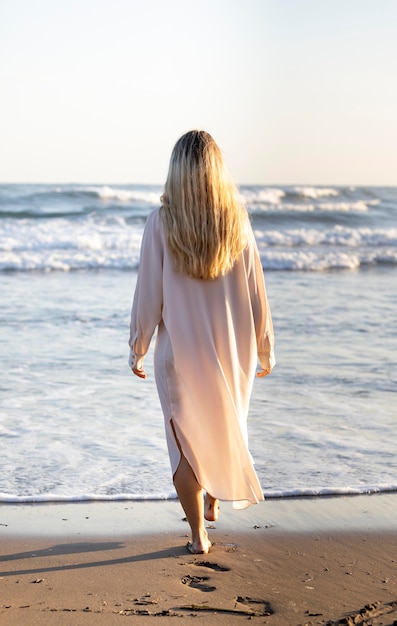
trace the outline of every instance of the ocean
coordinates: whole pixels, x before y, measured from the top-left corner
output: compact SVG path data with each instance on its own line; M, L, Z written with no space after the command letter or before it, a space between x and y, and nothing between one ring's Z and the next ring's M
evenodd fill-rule
M140 243L146 217L160 203L161 185L4 185L0 185L0 346L1 360L0 403L0 502L60 501L175 498L163 427L163 419L154 381L152 353L146 359L147 381L133 377L128 367L129 317L139 261ZM249 419L250 448L265 497L367 493L397 490L397 187L241 186L240 192L250 214L261 257L275 329L277 365L270 377L255 380Z

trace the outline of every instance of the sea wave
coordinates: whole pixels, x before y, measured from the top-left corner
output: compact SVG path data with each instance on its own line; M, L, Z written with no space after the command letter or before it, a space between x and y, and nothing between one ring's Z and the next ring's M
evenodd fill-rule
M124 203L142 203L155 206L159 204L160 200L160 193L156 191L143 191L136 190L120 189L108 186L104 186L100 187L90 187L85 190L86 193L92 194L105 201L114 200Z
M159 198L161 194L161 187L157 185L141 186L142 185L133 186L85 185L0 185L0 204L7 202L17 203L20 201L42 201L48 199L59 199L63 196L68 199L87 196L100 198L105 200L112 199L120 200L121 202L130 201L143 201L150 204L159 202Z
M339 196L340 191L334 188L329 188L309 186L297 186L293 188L292 194L295 194L299 197L305 198L314 199L330 196Z
M338 252L332 251L325 253L322 251L283 251L265 252L261 251L260 254L262 265L265 270L282 271L304 271L319 272L329 270L353 270L373 266L397 266L397 252L393 251L388 251L380 252L376 251L368 252Z
M249 204L260 204L264 203L272 205L277 205L285 201L299 201L301 204L307 200L316 200L320 198L331 197L339 197L344 192L335 188L313 187L306 186L286 187L260 187L254 186L252 187L242 187L240 190L241 197L244 203Z
M142 235L144 227L143 223L130 225L124 217L94 219L90 216L83 220L70 220L62 218L46 222L26 221L22 229L14 220L5 223L0 231L0 271L66 271L88 269L136 269L138 265ZM255 234L262 262L264 268L274 270L308 270L315 271L340 268L351 269L371 265L397 265L397 228L353 228L337 225L327 229L303 228L285 230L275 229L271 230L255 229Z
M82 215L92 212L100 212L112 210L139 210L147 215L152 208L159 206L162 189L160 185L121 185L0 185L0 218L45 218ZM346 188L303 186L290 187L242 186L240 190L241 199L251 213L266 212L283 212L287 217L287 213L332 213L366 213L369 207L381 203L375 188Z
M281 230L271 230L267 231L259 230L255 230L255 236L259 246L282 246L293 247L326 245L331 246L352 247L359 248L364 246L381 247L388 246L397 247L397 228L383 229L358 228L356 229L337 225L332 228L325 230L299 228L301 229Z
M4 493L0 493L0 503L18 504L31 503L61 503L104 502L131 501L137 502L158 501L171 501L177 499L177 495L174 491L170 493L159 493L137 494L122 493L109 495L95 494L71 495L46 494L23 496ZM397 484L377 484L373 485L365 485L357 487L343 487L311 489L305 488L301 488L281 490L264 490L263 494L265 499L307 498L309 497L314 498L334 496L337 497L345 496L368 495L386 493L393 493L397 492Z
M374 204L374 200L372 203L360 200L352 202L316 203L295 204L289 203L264 204L258 201L254 204L248 204L248 209L251 213L255 213L259 210L265 212L276 212L285 214L292 213L311 213L316 212L320 213L324 212L341 213L359 213L368 212L370 204Z
M241 201L246 205L267 204L274 205L279 205L284 197L286 196L286 192L282 189L274 188L251 188L249 189L241 189L240 192Z
M51 250L38 253L32 251L8 252L1 254L0 265L0 272L18 272L41 271L46 272L59 271L64 272L90 270L137 270L139 266L139 251L109 249L105 250L86 249L84 250ZM260 255L262 266L266 271L304 271L313 272L342 269L351 270L373 266L397 266L397 251L389 250L338 252L334 251L274 250L260 250Z
M70 217L98 211L107 210L113 206L121 210L126 208L133 209L145 209L147 214L151 208L158 206L160 202L161 188L154 186L128 188L108 186L86 186L22 185L13 187L9 186L0 186L0 218L48 218L61 216Z
M375 188L357 188L289 187L250 187L241 189L241 198L251 214L258 214L262 212L273 213L282 213L287 217L289 213L316 213L320 214L325 212L338 214L343 213L367 213L369 209L382 203L382 198L388 197L387 190L390 194L393 189L379 191ZM395 195L391 194L392 199Z
M150 185L0 185L0 271L68 271L90 269L134 269L138 266L141 239L145 221L150 212L160 202L161 186ZM240 191L250 213L264 268L272 270L297 270L318 271L337 268L350 269L372 265L397 265L397 238L396 219L397 197L395 188L351 188L302 186L243 186Z

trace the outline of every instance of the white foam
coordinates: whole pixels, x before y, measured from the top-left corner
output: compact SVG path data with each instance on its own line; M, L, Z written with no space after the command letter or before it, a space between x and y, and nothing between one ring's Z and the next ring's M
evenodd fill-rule
M353 487L331 488L333 487L314 489L306 488L302 489L280 490L264 490L264 497L270 499L273 498L309 497L347 496L352 495L368 495L373 494L397 492L397 483L389 483L391 484L365 485L358 487Z
M0 502L7 503L26 503L77 502L85 502L100 501L104 502L119 501L156 501L173 500L177 498L176 492L166 493L158 493L154 492L150 494L121 493L109 495L96 494L70 495L52 494L28 495L22 496L4 493L0 493Z
M136 189L130 190L120 189L108 186L97 187L88 187L87 191L94 193L101 199L106 201L110 200L114 200L122 202L133 202L142 203L155 206L160 204L160 193L152 191L141 191Z
M371 202L358 201L353 202L308 203L303 204L299 203L290 203L286 202L273 204L260 203L254 204L249 204L248 206L251 211L256 211L259 209L265 212L291 212L308 213L321 212L344 213L361 213L368 212L368 206Z
M384 265L397 266L397 251L387 250L383 252L376 251L364 252L319 252L312 251L308 252L302 251L261 251L260 255L263 268L267 270L310 271L343 270L353 270L363 267Z
M321 211L344 212L368 212L368 203L361 201L356 201L351 203L347 202L321 203L316 204L316 209Z
M266 203L264 204L278 205L285 196L286 194L284 190L276 188L260 188L256 189L244 189L241 193L242 202L246 205L259 204Z
M96 268L121 269L137 267L143 230L143 225L129 226L123 218L97 221L90 216L82 220L69 220L62 218L56 218L49 221L26 220L22 222L13 220L3 222L0 234L0 270L62 270Z
M0 271L29 271L33 270L50 271L65 271L87 269L132 269L138 267L143 224L128 225L123 217L99 218L89 216L75 221L57 217L50 220L3 220L0 235ZM337 225L329 229L303 228L284 230L256 230L255 234L264 267L268 269L295 269L318 270L334 268L354 269L363 265L386 263L397 264L397 228L351 228Z
M264 246L274 246L295 247L308 246L306 247L325 245L329 246L350 247L362 248L363 247L397 247L397 228L383 229L379 229L361 228L357 229L337 225L330 229L324 230L299 228L301 229L259 231L255 229L255 235L259 245Z
M310 271L322 271L332 269L357 269L362 263L359 254L354 254L340 253L330 252L326 254L322 254L314 252L296 251L261 252L261 253L261 260L264 268L269 270Z
M327 188L308 186L294 186L294 192L299 195L305 198L315 199L323 197L332 196L339 196L339 190L332 188Z
M0 503L20 504L27 503L51 503L106 502L132 501L136 502L159 501L168 501L177 499L177 495L174 491L167 493L158 493L154 492L145 494L121 493L109 495L95 494L95 493L79 495L44 494L20 496L6 493L0 493ZM265 499L282 499L289 498L343 496L366 495L397 492L397 483L384 483L382 484L373 484L354 487L349 486L341 487L332 487L312 489L308 488L282 489L265 489L263 492Z

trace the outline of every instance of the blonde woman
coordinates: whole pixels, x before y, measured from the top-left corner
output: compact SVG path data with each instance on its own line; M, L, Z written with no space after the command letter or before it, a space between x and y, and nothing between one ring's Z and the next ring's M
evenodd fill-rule
M203 131L191 131L180 137L173 150L160 208L153 211L147 219L142 242L139 270L132 308L130 332L130 365L135 376L146 378L143 362L156 327L157 331L154 361L156 383L164 415L167 441L174 484L191 529L192 538L187 547L194 554L207 553L211 545L203 520L216 521L219 510L219 500L233 501L236 508L243 508L264 499L248 448L247 417L250 397L258 359L262 369L256 376L267 376L275 364L273 345L273 327L266 294L262 268L246 210L241 204L237 190L227 174L220 149L210 135Z

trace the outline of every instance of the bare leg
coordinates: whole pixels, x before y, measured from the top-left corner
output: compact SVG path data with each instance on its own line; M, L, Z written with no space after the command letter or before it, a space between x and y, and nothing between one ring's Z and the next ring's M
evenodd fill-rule
M204 523L204 505L202 489L198 482L192 469L185 457L181 453L181 460L173 478L174 484L181 504L184 510L191 529L192 537L192 541L189 548L192 553L208 553L211 546Z
M219 504L219 500L206 492L204 500L204 516L207 521L217 521L219 514L220 508Z

